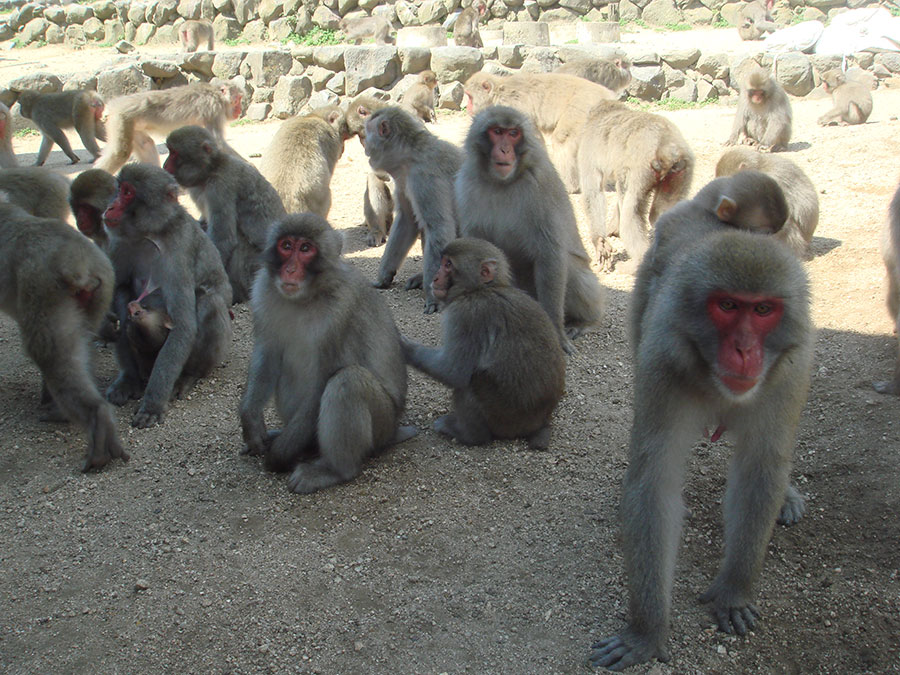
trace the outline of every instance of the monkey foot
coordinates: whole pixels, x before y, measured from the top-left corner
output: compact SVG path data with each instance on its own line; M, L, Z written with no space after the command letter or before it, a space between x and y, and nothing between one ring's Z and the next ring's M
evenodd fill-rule
M391 443L392 445L400 443L414 437L419 433L417 427L411 425L409 426L399 426L396 431Z
M805 499L793 485L790 485L785 495L785 499L776 522L781 525L786 526L791 526L797 524L805 514L806 510L806 506Z
M528 438L529 447L533 450L544 451L549 448L551 433L550 427L549 425L542 428Z
M157 425L161 423L163 418L163 412L148 412L142 406L133 417L131 423L133 427L140 428L149 428Z
M117 406L121 406L131 399L137 399L141 397L143 393L143 388L140 384L118 378L106 391L106 399L113 404Z
M752 604L742 599L738 593L725 589L717 579L699 598L701 603L714 603L711 612L716 621L719 630L728 634L737 634L742 636L756 628L757 620L760 616L758 609Z
M326 465L323 460L319 459L312 462L298 465L288 479L288 485L292 492L300 494L309 494L317 491L350 480L341 477Z
M423 286L423 273L418 273L409 278L406 283L404 288L407 290L421 289Z
M669 655L665 649L656 645L656 641L648 636L639 634L630 628L617 635L595 642L592 646L592 652L589 658L589 664L595 667L599 666L614 671L620 671L633 665L643 663L655 657L660 661L665 662L669 660Z
M436 302L425 302L424 313L425 315L436 313L438 310L438 306Z

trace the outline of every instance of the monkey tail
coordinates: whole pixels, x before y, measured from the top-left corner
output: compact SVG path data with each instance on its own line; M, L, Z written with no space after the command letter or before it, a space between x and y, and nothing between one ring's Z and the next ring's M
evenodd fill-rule
M108 140L101 158L97 163L96 168L100 168L114 174L122 165L126 163L132 152L134 133L134 122L118 111L114 111L109 116L104 134Z

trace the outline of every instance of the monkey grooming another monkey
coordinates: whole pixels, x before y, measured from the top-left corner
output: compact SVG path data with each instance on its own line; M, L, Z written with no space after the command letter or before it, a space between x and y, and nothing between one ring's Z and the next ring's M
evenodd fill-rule
M445 306L442 316L442 348L431 348L403 338L406 362L453 389L453 412L434 421L434 429L467 445L481 445L497 438L527 438L531 448L545 450L549 445L551 416L564 391L566 362L558 338L557 330L542 307L526 293L512 286L508 261L501 250L484 240L461 238L453 241L444 248L440 268L432 283L435 297Z
M14 129L12 116L8 107L0 102L0 168L13 168L18 166L18 161L13 150L12 143L12 137Z
M282 199L286 213L312 212L326 218L331 206L330 183L335 166L343 151L345 140L350 136L344 114L337 106L328 106L309 115L292 117L282 122L267 148L263 151L260 163L260 172L271 184Z
M881 250L886 269L888 280L887 307L890 315L894 322L895 332L900 340L900 187L899 186L890 203L888 218L882 232ZM874 388L878 393L900 395L900 342L898 340L898 355L893 375L890 380L872 383Z
M169 399L185 397L198 378L207 376L225 357L231 344L232 328L230 315L231 288L218 252L212 242L178 202L178 186L174 178L161 168L142 164L129 164L119 173L117 195L104 214L104 220L111 233L110 257L116 274L114 307L121 326L127 326L129 303L157 290L165 301L161 307L170 318L172 327L158 354L145 387L126 330L121 331L115 346L120 369L119 375L106 393L108 399L119 407L134 398L143 398L132 420L132 426L146 428L161 423Z
M747 2L743 2L739 8L737 17L738 33L742 40L759 40L763 35L776 31L777 27L772 18L769 11L774 4L774 0L751 0Z
M249 298L253 277L261 264L260 255L265 245L267 231L272 222L286 214L281 200L275 189L252 164L237 156L220 148L211 132L198 126L185 126L171 133L166 140L169 153L163 168L173 175L179 184L194 191L206 214L208 234L219 253L231 284L233 302L243 302Z
M423 272L407 280L406 290L422 287L424 279L433 279L440 264L441 251L457 234L457 224L453 193L453 181L462 160L461 152L457 147L431 134L420 121L401 108L392 106L374 112L367 121L365 149L373 169L386 172L394 179L397 205L395 217L380 265L375 287L388 288L417 237L422 237ZM430 284L425 284L425 314L438 311Z
M109 236L104 226L102 216L112 201L118 189L115 177L100 169L90 169L79 174L71 184L69 195L69 205L75 218L77 228L86 236L93 240L98 246L106 252L109 248Z
M718 575L700 600L709 604L720 631L742 635L755 628L759 613L753 602L766 548L786 495L792 498L789 476L797 428L807 395L813 349L813 331L809 314L809 288L804 270L793 254L773 238L722 226L701 234L688 223L677 221L667 214L658 224L657 237L672 223L674 244L657 258L648 253L640 267L631 312L631 330L635 361L634 412L628 468L624 477L621 511L625 565L629 591L629 624L618 634L593 644L590 663L617 671L654 658L667 661L672 588L683 517L682 490L690 446L709 428L726 429L736 437L724 503L725 554Z
M109 307L114 281L113 270L107 257L92 243L65 223L55 219L34 217L15 205L0 200L0 310L17 320L25 351L42 372L43 388L64 416L85 429L88 439L83 471L103 467L113 458L130 459L119 440L112 408L103 400L91 373L91 352L89 339Z
M373 247L385 242L394 216L393 184L389 174L372 170L367 175L367 183L364 195L364 216L365 224L369 231L367 237L367 245ZM387 103L365 96L358 96L349 105L346 116L346 120L350 135L358 137L362 146L365 147L365 123L374 111L387 107Z
M96 166L114 175L134 153L141 162L159 166L159 156L154 140L148 133L153 132L165 135L185 125L197 125L208 129L223 148L227 148L224 137L225 122L239 118L242 110L243 90L233 83L215 80L209 84L200 82L168 89L139 92L114 99L109 103L108 142Z
M344 17L339 23L339 28L351 43L358 45L366 38L373 37L376 45L386 45L391 43L390 35L391 27L390 21L378 15L352 18Z
M568 353L573 349L570 340L601 319L603 308L603 290L590 268L590 260L582 245L571 203L559 176L550 161L537 131L525 115L509 107L492 106L475 115L465 142L465 157L454 184L461 235L487 240L499 247L509 259L515 284L534 297L546 311L557 331L561 345Z
M356 270L340 258L342 236L317 214L290 214L270 229L264 264L255 280L251 302L254 324L254 342L246 389L241 402L241 425L247 453L265 456L268 468L275 470L293 470L287 484L294 493L309 493L350 480L360 473L364 459L375 451L415 435L415 428L397 426L405 405L407 374L397 329L385 301ZM283 428L267 432L263 411L273 395ZM304 454L318 450L314 461L297 463Z
M484 46L478 27L481 20L487 13L487 3L483 0L474 0L470 6L465 8L461 11L454 24L453 29L453 38L456 46L465 46L479 48Z
M434 91L437 84L436 74L430 70L425 70L419 74L417 83L413 85L405 92L400 100L401 104L409 108L421 119L425 122L437 122L434 107Z
M30 214L39 218L50 218L66 222L69 215L69 208L67 202L70 187L68 178L47 168L33 166L31 167L19 167L0 170L0 190L6 193L7 201L20 207Z
M186 20L181 25L179 29L179 36L184 50L188 52L196 52L199 45L205 42L207 51L214 51L214 29L211 22L203 20Z
M833 108L818 119L818 124L823 125L836 124L847 125L864 124L871 113L873 105L870 89L866 84L849 79L845 74L838 69L831 69L822 73L822 80L825 91L833 96Z
M771 154L762 154L750 148L739 147L730 149L723 153L716 166L716 176L725 176L734 175L746 169L755 169L772 177L778 184L784 194L788 208L788 216L783 228L776 233L776 238L784 242L801 259L808 259L810 255L810 244L819 221L819 203L817 190L806 174L792 161L781 155Z
M734 145L740 142L755 146L762 152L772 152L785 149L791 137L792 127L792 112L789 99L783 88L763 68L755 68L749 72L740 90L737 109L731 135L725 145Z
M555 70L554 73L573 75L603 86L618 96L625 90L632 80L631 67L631 60L623 54L618 54L609 58L592 58L586 57L574 59L565 63Z
M103 101L96 92L88 90L77 90L52 93L42 93L32 90L24 90L18 93L18 100L22 116L31 119L38 127L43 135L35 165L40 166L44 164L54 144L58 145L74 164L79 162L78 156L72 149L67 138L62 129L75 128L86 150L90 152L95 161L100 155L100 150L95 139L106 140L105 128L101 120L105 106Z

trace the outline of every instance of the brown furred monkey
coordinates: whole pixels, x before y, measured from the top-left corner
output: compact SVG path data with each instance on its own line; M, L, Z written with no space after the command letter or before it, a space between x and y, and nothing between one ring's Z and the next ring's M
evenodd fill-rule
M373 169L387 172L395 181L396 214L381 261L375 286L379 288L388 288L417 237L422 237L423 273L416 274L407 281L406 290L423 286L423 278L432 279L438 270L442 250L457 234L457 224L453 193L453 181L462 160L462 154L457 147L431 134L418 119L399 107L391 106L372 113L366 124L366 151ZM430 284L425 284L425 314L438 311Z
M462 237L449 243L444 249L440 268L432 283L435 297L445 306L442 312L442 347L431 348L403 338L406 362L453 389L453 413L439 417L434 423L434 429L467 445L481 445L494 439L527 438L531 448L545 450L549 445L551 416L564 391L566 363L557 335L557 330L541 306L526 293L512 286L509 264L502 251L487 241Z
M9 109L6 105L0 103L0 168L13 168L18 166L18 161L15 155L12 145L12 137L14 130L13 118Z
M899 186L890 203L888 218L882 231L881 250L886 269L888 280L887 307L890 315L894 322L895 332L900 340L900 188ZM878 393L900 395L900 341L898 341L898 355L893 375L890 380L872 383L874 388Z
M14 204L0 202L0 309L17 320L25 351L41 371L44 391L67 418L84 427L89 439L83 471L102 467L115 457L127 461L129 457L119 441L112 409L103 399L90 371L91 353L89 338L108 309L113 290L114 276L109 260L97 247L68 225L56 219L33 217Z
M30 214L39 218L50 218L66 222L69 216L69 208L67 203L70 187L68 178L47 168L34 166L0 170L0 190L6 193L9 202L18 206Z
M758 40L766 33L774 32L777 28L769 12L775 0L751 0L741 4L738 10L737 21L739 35L743 41L752 40Z
M159 155L154 141L148 132L154 132L166 135L172 131L186 125L198 125L208 129L223 148L228 148L223 135L226 121L237 119L241 115L243 90L231 82L214 80L209 83L199 82L169 89L140 92L113 99L109 105L108 135L110 139L95 167L114 174L125 164L133 153L144 163L159 165Z
M607 58L580 57L566 62L554 71L556 73L574 75L603 86L618 96L625 90L632 80L631 67L631 60L624 54L618 53Z
M709 603L720 630L741 635L755 628L759 614L752 602L771 533L786 493L790 499L789 475L797 428L806 399L813 348L813 329L809 317L809 285L801 264L782 244L769 237L721 226L699 237L689 221L672 236L682 240L658 260L648 253L641 265L630 314L635 364L634 417L628 468L624 479L621 512L625 564L629 590L629 625L618 634L593 644L591 664L617 670L654 658L667 661L672 586L684 508L681 499L687 458L693 443L707 428L724 427L737 436L724 503L725 553L719 573L700 601ZM652 290L647 277L655 274Z
M263 152L260 162L260 172L270 183L281 197L285 210L290 213L312 212L326 218L331 206L330 182L337 162L342 154L345 140L349 137L344 113L336 106L327 106L308 115L292 117L282 122L269 144Z
M350 480L360 473L364 459L375 451L415 435L415 428L397 426L405 404L407 376L398 332L386 303L364 278L340 257L342 237L316 213L290 214L272 227L264 256L265 262L255 280L251 302L254 324L254 342L246 389L241 402L241 422L246 454L265 455L268 467L274 470L293 470L287 484L294 493L309 493ZM273 395L284 426L280 430L267 432L263 411ZM298 463L301 457L318 449L318 457L310 462Z
M808 259L810 255L810 244L819 221L819 203L817 190L809 178L794 162L780 154L762 154L750 148L738 147L724 151L716 166L716 177L734 175L746 169L756 169L772 177L783 191L788 207L788 218L783 228L776 234L776 238L784 242L801 259Z
M844 125L864 124L871 114L873 104L870 90L867 84L850 79L838 69L830 69L821 74L823 86L826 92L832 95L833 101L833 108L817 119L819 125L837 124Z
M358 45L366 38L373 37L376 45L387 45L391 43L390 31L392 26L389 21L383 17L377 16L344 17L339 23L339 28L351 43Z
M755 146L762 152L772 152L785 149L791 137L792 127L792 110L787 94L778 82L760 66L750 71L741 85L735 118L731 134L725 144L734 145L740 142Z
M207 51L214 51L214 29L211 22L203 20L185 20L179 28L179 36L183 49L188 52L196 52L199 45L205 42Z
M418 74L418 81L409 88L400 99L400 103L410 109L421 119L425 122L437 122L434 107L434 91L437 85L437 77L433 70L425 70Z
M118 190L116 178L101 169L90 169L79 174L71 184L69 195L69 205L74 216L78 230L91 239L104 251L109 251L109 236L104 226L102 217Z
M456 46L465 46L479 48L484 46L478 27L481 20L486 14L488 8L485 0L473 0L470 6L462 10L455 21L453 28L453 38Z
M523 113L506 106L492 106L475 115L465 141L465 157L455 182L455 194L461 235L487 240L499 247L509 259L515 284L533 296L546 311L557 331L561 345L568 353L573 349L570 340L601 319L603 308L603 290L590 267L590 260L582 245L571 202L534 126Z
M129 303L158 289L164 299L164 308L171 320L172 327L156 359L145 389L126 331L122 330L116 344L116 354L120 369L117 379L106 391L107 398L117 406L124 405L130 398L143 398L132 420L132 426L144 428L160 423L170 398L186 396L198 378L208 375L224 358L230 346L232 329L229 307L231 303L231 288L217 250L209 238L178 202L178 186L174 178L161 168L136 163L124 166L118 177L118 193L104 214L104 220L112 235L110 255L117 276L113 304L121 326L126 327Z
M169 153L163 168L173 175L180 185L190 189L206 215L207 232L220 255L231 285L233 302L243 302L249 298L253 277L261 264L260 255L265 245L267 232L271 224L286 213L277 191L252 164L237 156L220 148L211 132L199 126L186 126L172 132L165 140Z
M54 144L58 144L74 165L80 161L78 156L72 149L63 129L75 128L86 150L90 152L95 161L101 154L96 139L106 141L106 133L102 118L105 106L103 101L95 91L85 90L76 90L51 93L43 93L33 90L24 90L18 93L18 100L22 116L31 119L43 134L35 165L40 166L44 164Z
M389 174L371 169L367 176L367 182L364 198L364 216L365 224L368 229L367 246L377 246L385 242L394 216L393 184ZM374 111L387 107L388 103L366 96L357 96L349 105L346 115L346 120L350 135L356 135L365 148L365 123Z

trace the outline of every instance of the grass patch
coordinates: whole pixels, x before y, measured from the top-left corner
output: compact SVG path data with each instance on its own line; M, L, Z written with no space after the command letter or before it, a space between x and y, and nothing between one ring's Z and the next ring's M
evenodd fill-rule
M254 125L259 123L258 121L250 119L246 117L244 117L230 123L230 126L241 126Z
M336 45L341 43L341 37L334 31L315 27L303 35L292 33L287 37L281 40L282 44L291 43L308 46Z
M224 40L224 43L228 46L232 46L232 47L241 45L246 44L250 44L249 40L245 38L233 38Z
M669 98L658 101L646 101L633 97L627 97L626 103L639 109L652 112L657 111L666 111L687 110L700 109L719 102L717 99L710 99L702 101L689 101L677 98Z
M730 26L729 22L723 18L719 15L711 24L713 28L729 28Z
M688 31L692 29L692 27L690 24L682 23L670 23L665 25L665 29L669 31L676 32Z
M13 136L17 138L25 138L33 136L37 136L41 135L41 132L33 128L27 127L22 129L21 129L14 132Z

